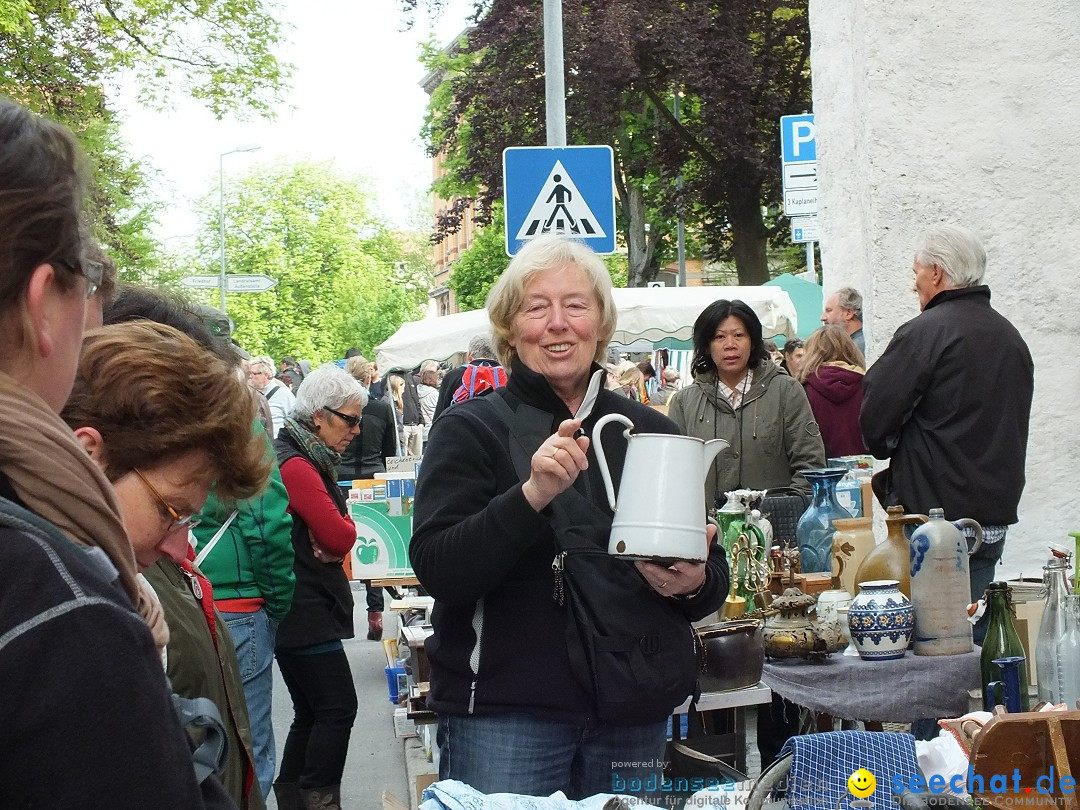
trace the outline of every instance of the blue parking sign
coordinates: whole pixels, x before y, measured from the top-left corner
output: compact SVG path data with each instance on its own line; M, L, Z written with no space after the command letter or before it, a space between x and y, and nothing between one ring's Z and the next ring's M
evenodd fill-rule
M615 252L615 223L613 150L608 146L571 146L567 147L509 147L503 152L506 249L508 255L515 255L528 240L546 233L559 233L583 241L599 254Z
M781 117L781 134L782 162L788 163L816 161L816 147L814 117L813 113L802 115L790 115Z

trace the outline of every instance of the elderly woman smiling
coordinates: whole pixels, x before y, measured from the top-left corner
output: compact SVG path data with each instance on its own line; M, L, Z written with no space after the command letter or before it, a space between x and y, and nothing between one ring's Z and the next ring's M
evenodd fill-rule
M680 629L672 646L688 645L689 657L669 675L679 684L693 684L695 667L689 623L715 610L728 582L723 553L714 545L706 563L677 562L671 566L609 558L606 552L612 517L588 435L601 415L623 413L643 432L675 434L676 425L657 412L603 388L601 360L617 319L608 271L591 249L562 237L540 237L521 249L490 293L487 303L499 361L512 370L507 387L448 409L435 422L417 485L411 558L419 580L436 600L433 636L427 647L432 667L429 705L439 713L440 777L461 780L482 791L545 795L561 789L573 799L613 790L613 778L645 778L663 758L666 716L686 695L647 709L631 705L621 717L602 717L595 672L583 671L572 651L576 622L557 599L553 563L569 528L557 514L570 505L585 516L570 529L584 539L602 573L586 584L604 594L606 613L630 615L644 636L664 616ZM605 443L614 480L619 481L627 443L612 430ZM612 771L616 760L640 766ZM532 428L519 431L519 419Z
M335 479L342 452L360 431L361 413L368 397L358 382L344 370L328 363L309 374L298 388L295 406L275 442L282 480L288 492L295 560L296 585L291 609L277 631L276 658L294 705L294 718L287 737L274 790L280 807L315 806L332 810L340 807L340 784L358 701L342 639L353 638L353 598L348 578L340 563L355 542L356 534L345 499Z

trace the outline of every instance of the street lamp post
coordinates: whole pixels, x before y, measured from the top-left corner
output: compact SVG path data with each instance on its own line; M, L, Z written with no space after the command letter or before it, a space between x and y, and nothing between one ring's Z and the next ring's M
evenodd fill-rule
M257 150L261 147L256 144L248 144L219 154L219 215L220 237L220 271L219 275L220 295L220 308L222 313L226 314L226 273L224 195L224 180L223 167L224 157L231 154L243 152L252 152Z

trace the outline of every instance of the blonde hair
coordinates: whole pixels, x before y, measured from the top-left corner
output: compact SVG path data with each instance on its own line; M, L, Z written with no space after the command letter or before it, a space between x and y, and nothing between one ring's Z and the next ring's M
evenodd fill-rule
M530 280L540 272L559 269L572 264L579 268L586 277L592 289L600 314L599 334L594 360L599 363L606 355L608 343L616 327L617 311L612 294L611 277L602 260L587 246L580 242L559 235L547 235L529 241L515 256L488 294L486 306L492 327L492 344L498 362L509 369L517 353L513 346L513 323L523 300L525 288Z
M798 381L804 382L816 373L821 366L830 362L843 362L861 369L865 369L865 358L849 335L844 327L839 325L829 325L820 328L810 335L805 344L805 354L801 361L798 374Z
M389 382L391 393L399 411L403 411L404 408L402 395L404 390L405 384L404 380L400 376L394 375L390 377Z

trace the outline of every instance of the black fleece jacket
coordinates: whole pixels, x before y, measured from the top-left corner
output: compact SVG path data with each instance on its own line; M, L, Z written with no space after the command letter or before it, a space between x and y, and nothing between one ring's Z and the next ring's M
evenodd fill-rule
M429 707L446 714L525 712L571 722L595 714L591 700L572 675L566 644L566 611L553 602L555 545L548 515L534 511L522 493L522 484L511 462L508 431L490 399L501 395L513 410L523 402L551 414L551 433L571 414L542 376L515 362L507 387L490 395L463 402L444 412L433 426L417 486L410 557L419 580L436 601L432 619L434 631L426 646L432 668ZM626 414L642 432L678 434L676 425L657 411L602 389L582 428L588 436L599 417L614 412ZM722 550L714 544L703 589L696 597L678 602L689 623L716 610L727 588L727 567ZM589 465L573 486L611 515L594 451L589 447ZM603 433L613 481L620 481L627 447L621 433L611 428Z
M931 508L941 507L950 521L968 516L985 525L1008 525L1017 522L1017 508L1025 483L1025 462L1033 387L1033 363L1028 347L1014 325L990 306L990 289L983 285L939 292L920 315L898 328L885 352L865 374L860 423L867 449L878 458L892 458L889 469L874 476L874 490L886 506L902 504L908 512L928 513Z

